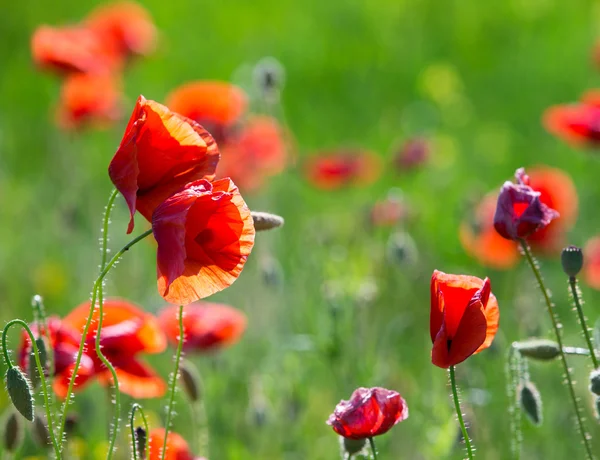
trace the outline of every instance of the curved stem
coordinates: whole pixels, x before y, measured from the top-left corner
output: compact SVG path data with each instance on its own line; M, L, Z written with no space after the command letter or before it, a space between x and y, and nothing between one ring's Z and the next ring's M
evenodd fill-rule
M474 458L473 449L464 421L461 409L460 404L456 382L455 375L455 367L450 365L449 372L449 376L453 395L453 399L457 416L459 423L463 436L469 460L471 460Z
M368 439L373 456L373 460L377 460L377 453L375 443L372 437L369 437Z
M179 328L179 337L177 349L175 357L175 365L170 384L170 389L169 402L167 408L165 427L165 434L161 456L161 460L165 460L167 445L168 434L169 432L172 415L179 370L179 366L181 358L184 339L183 312L183 305L180 305L178 314Z
M130 427L133 445L133 456L134 460L137 460L137 456L138 452L137 447L134 421L136 411L139 411L142 417L144 428L146 432L145 447L145 452L148 452L148 446L149 426L145 415L142 407L139 403L134 403L131 410L130 417Z
M590 352L590 356L592 360L595 369L599 367L599 363L595 353L594 347L592 341L583 311L579 296L577 285L577 279L574 277L569 277L569 283L572 295L584 336Z
M47 386L44 370L39 357L39 351L32 332L28 325L23 320L15 319L7 323L2 333L2 347L6 363L9 369L13 367L13 365L10 359L6 342L6 336L9 328L15 324L18 324L25 329L30 339L43 392L44 404L50 437L54 450L56 458L61 460L61 451L55 435L53 416L50 410L49 392Z
M63 411L61 419L60 432L64 432L64 427L66 422L66 418L73 390L76 375L79 369L87 336L94 314L95 306L99 287L108 273L125 252L137 243L152 233L152 228L132 240L116 253L110 261L106 265L94 283L92 293L90 312L83 330L79 348L72 373L63 407Z
M525 240L520 240L521 247L538 283L543 295L559 347L561 360L565 374L570 395L574 409L578 426L586 451L586 455L588 459L593 459L592 449L590 445L590 440L587 436L583 422L583 417L577 399L571 374L563 348L561 329L557 316L554 311L552 302L550 298L549 293L545 286L541 273L532 255L529 247Z
M100 268L100 273L105 267L107 262L108 252L108 229L110 222L110 214L114 205L114 202L119 193L117 189L114 189L111 193L105 211L103 220L102 235L101 251L102 257Z

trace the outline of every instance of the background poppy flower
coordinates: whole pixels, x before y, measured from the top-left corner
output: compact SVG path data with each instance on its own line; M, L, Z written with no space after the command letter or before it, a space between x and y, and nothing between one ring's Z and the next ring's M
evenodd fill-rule
M600 144L600 109L597 105L585 103L575 103L577 104L559 105L548 108L544 113L543 118L543 124L548 132L558 137L575 146L589 146L594 147Z
M395 156L394 157L394 164L399 171L406 171L422 165L429 159L430 153L430 145L427 139L416 137L407 141L398 148Z
M583 277L589 286L600 291L600 236L596 236L588 240L584 248L584 258Z
M327 421L328 425L332 426L335 432L346 438L355 439L362 439L369 438L383 434L390 430L395 424L408 418L409 412L405 401L397 392L378 387L372 388L361 388L355 389L349 401L342 400L337 406Z
M133 217L136 209L150 222L155 208L169 196L191 181L204 178L212 181L219 158L219 152L215 142L208 132L195 122L171 111L167 107L140 96L137 102L120 145L109 166L109 175L115 186L124 197L130 210L131 217L127 232L132 232L134 225Z
M380 174L381 162L378 156L370 152L362 150L341 150L336 152L328 152L312 156L305 162L305 174L310 183L319 189L328 190L333 190L352 185L366 185L375 181Z
M388 197L373 204L373 205L369 211L369 224L376 227L392 227L404 221L408 216L410 211L407 205L401 197L391 194Z
M104 316L100 342L104 354L115 368L119 381L120 391L135 398L149 398L162 396L166 390L166 383L138 358L139 353L158 353L166 349L166 339L156 318L152 315L145 312L133 304L121 299L106 299L104 303ZM102 384L107 385L111 384L111 375L100 360L95 352L95 344L98 318L100 313L96 309L91 327L86 338L87 349L86 353L92 357L95 367L95 374ZM74 330L82 330L89 314L90 301L80 305L64 318L63 322Z
M187 443L183 437L175 432L169 431L167 438L167 448L164 458L162 455L162 451L164 442L165 432L165 428L157 428L150 431L149 438L149 460L194 460L194 457Z
M196 302L185 306L183 320L185 336L184 350L193 351L210 351L236 343L245 331L247 321L246 316L243 312L227 305L205 302ZM159 316L159 321L167 337L172 344L177 345L179 337L178 306L171 306L162 310Z
M231 285L240 274L253 247L255 231L251 214L234 183L229 179L223 179L211 183L205 180L196 181L186 185L184 189L170 197L156 208L152 220L153 233L158 244L157 255L158 291L168 302L180 305L186 305L215 293Z
M433 344L432 359L433 364L442 368L448 368L463 361L473 354L477 353L490 346L498 329L499 313L497 300L491 292L491 287L489 279L482 280L473 276L448 274L435 270L431 279L431 298L430 331L431 339Z

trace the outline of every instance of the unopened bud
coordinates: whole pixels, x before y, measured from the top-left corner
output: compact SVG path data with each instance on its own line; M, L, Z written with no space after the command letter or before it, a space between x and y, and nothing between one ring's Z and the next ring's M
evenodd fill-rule
M366 444L366 439L353 439L344 437L340 437L340 441L342 445L343 451L351 456L356 454L363 450Z
M6 386L11 400L16 409L29 421L33 421L34 417L34 401L32 395L32 390L29 382L19 367L15 366L7 370L6 377Z
M22 440L22 427L18 417L15 412L11 412L6 419L4 425L4 435L3 439L4 449L9 452L13 452L20 444Z
M541 425L543 419L541 395L534 384L528 381L520 385L519 390L519 402L522 409L533 424L537 426Z
M147 434L144 428L138 425L135 430L134 448L136 449L141 459L146 459L146 450Z
M581 248L574 246L568 246L562 250L561 257L561 261L564 272L570 277L576 277L581 270L583 266L583 252Z
M560 355L560 346L555 341L544 339L533 339L528 341L518 342L515 345L516 349L525 357L543 361L553 360Z
M186 361L183 361L180 367L180 382L186 394L191 401L195 402L200 399L200 378L196 370L192 364Z
M590 391L596 395L600 395L600 369L595 369L590 375Z
M261 231L268 230L279 227L283 226L284 222L283 217L277 215L264 212L252 211L251 214L254 222L254 226L256 231Z
M45 418L37 413L33 421L33 425L32 436L35 442L40 446L45 448L50 447L50 435Z

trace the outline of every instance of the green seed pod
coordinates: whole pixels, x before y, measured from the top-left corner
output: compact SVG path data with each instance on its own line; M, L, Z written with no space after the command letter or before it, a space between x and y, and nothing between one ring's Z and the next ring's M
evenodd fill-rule
M600 369L595 369L597 370L592 371L590 375L590 387L589 387L591 392L598 396L600 395Z
M146 448L147 434L144 428L139 425L135 430L135 434L134 447L137 451L141 459L146 459Z
M40 446L46 448L50 447L51 443L50 439L50 435L45 418L37 413L33 421L32 437L35 442Z
M6 374L6 387L12 402L16 409L29 421L33 421L34 417L34 401L32 395L32 390L29 382L24 374L19 367L16 366L9 369Z
M21 443L22 441L22 427L19 418L15 413L11 411L11 412L5 420L4 427L4 435L3 439L4 449L9 452L14 452Z
M540 426L543 420L542 403L541 396L535 385L529 381L519 386L519 402L523 411L535 426Z
M256 231L261 231L268 230L279 227L283 226L284 222L283 217L273 214L262 212L252 211L251 214L254 222L254 226Z
M559 344L551 340L543 339L534 339L520 342L515 344L516 349L525 357L543 361L553 360L560 355L560 349Z
M561 261L564 272L570 277L576 277L581 270L583 266L583 252L581 248L574 246L568 246L562 250L561 257Z
M186 394L191 401L194 402L198 401L200 397L200 378L196 370L192 364L186 361L183 361L180 367L180 382Z
M347 438L340 436L340 442L344 453L351 455L357 454L362 451L366 444L366 439L358 439L358 440Z

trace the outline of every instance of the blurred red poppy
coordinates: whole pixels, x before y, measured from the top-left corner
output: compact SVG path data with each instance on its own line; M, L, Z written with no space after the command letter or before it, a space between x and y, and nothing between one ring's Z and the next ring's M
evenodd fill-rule
M378 387L373 388L359 388L354 391L349 401L342 400L336 407L334 413L330 415L327 424L331 426L335 432L346 438L355 439L362 439L369 438L383 434L390 430L395 424L408 418L409 412L405 401L397 392Z
M534 190L528 185L530 180L522 167L516 171L515 176L517 183L505 182L500 191L494 218L494 228L504 238L515 241L526 238L547 226L553 220L559 217L558 213L540 201L541 193Z
M413 169L425 163L429 159L430 153L430 147L429 143L426 139L417 137L407 141L398 149L393 161L396 167L400 171L405 171Z
M245 112L248 104L247 97L243 90L227 82L215 81L196 81L182 85L171 92L166 99L166 105L173 111L191 119L203 126L216 140L219 145L227 141L235 125Z
M391 227L396 225L408 217L409 209L402 199L396 196L390 196L385 199L378 201L372 206L369 212L369 220L370 224L376 227Z
M122 93L119 83L116 78L109 74L95 74L77 73L67 77L62 86L59 106L57 112L57 122L63 129L77 129L89 124L100 125L107 125L119 119L121 115L121 103Z
M158 287L159 292L168 302L180 305L186 305L220 291L233 283L240 274L253 247L255 231L251 214L234 183L228 178L211 183L205 180L199 180L188 184L179 192L171 196L158 206L154 212L152 220L153 233L158 244L157 255Z
M139 353L158 353L166 349L166 339L156 318L152 315L145 312L133 304L122 299L106 299L104 303L104 316L100 342L104 354L115 368L119 381L119 387L120 391L135 398L150 398L162 396L166 390L166 384L152 369L139 360ZM86 354L92 358L95 369L95 375L103 385L111 385L112 377L95 352L95 345L97 326L99 315L97 308L94 314L93 325L88 332L86 339L87 350ZM63 323L72 329L79 331L83 329L89 315L90 301L80 305L64 318ZM58 395L65 397L67 386L62 386Z
M588 240L584 248L584 258L583 277L589 286L600 291L600 236L596 236Z
M133 55L145 55L154 50L156 41L157 32L150 15L142 6L133 2L124 1L101 5L91 12L85 21L86 26L104 40L110 42L112 47L118 50L125 57Z
M600 99L598 90L592 90L584 94L580 102L553 106L547 109L544 113L542 122L547 131L556 136L575 146L585 146L594 147L600 145Z
M315 155L305 161L305 174L310 183L319 189L328 190L333 190L352 185L367 185L375 181L379 176L381 168L381 162L378 156L368 151L347 149L334 152L327 152Z
M498 329L499 315L498 303L495 297L491 292L491 285L489 279L482 280L473 276L448 274L435 270L431 279L431 300L430 331L431 339L433 344L432 359L433 364L442 368L449 368L490 346Z
M170 431L167 436L167 448L164 457L162 455L165 433L165 428L157 428L150 431L149 438L149 453L148 460L194 460L194 457L185 439L177 433ZM199 458L195 460L203 460Z
M167 107L140 96L137 102L120 145L109 167L109 175L115 186L124 197L128 205L131 217L127 232L132 232L134 225L133 215L137 209L147 220L151 222L153 210L168 197L189 182L199 179L213 180L220 153L215 142L208 132L195 122L176 113L170 111Z
M205 302L195 302L185 307L183 320L185 337L184 350L205 352L219 349L236 343L245 331L247 320L244 313L232 307L221 304ZM177 345L179 338L178 307L171 306L164 309L159 316L159 321L167 337L172 344Z
M57 72L61 74L74 72L97 73L109 73L120 67L121 63L121 58L116 50L106 42L96 33L88 28L79 26L53 27L44 25L36 28L31 41L31 50L34 63L40 68Z

